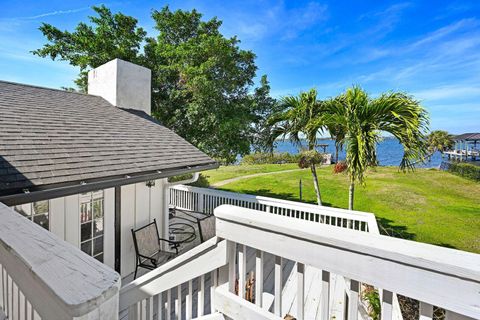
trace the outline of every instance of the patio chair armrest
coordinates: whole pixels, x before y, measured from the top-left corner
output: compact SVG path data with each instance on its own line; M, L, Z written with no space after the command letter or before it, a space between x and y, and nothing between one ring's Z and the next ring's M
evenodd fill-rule
M159 238L159 241L163 241L168 243L172 245L173 245L174 248L176 252L177 255L178 253L178 248L181 243L180 241L175 241L167 239L161 238Z

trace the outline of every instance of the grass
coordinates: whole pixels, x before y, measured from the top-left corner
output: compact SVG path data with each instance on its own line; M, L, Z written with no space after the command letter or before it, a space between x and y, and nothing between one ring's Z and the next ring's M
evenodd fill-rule
M206 176L211 184L217 182L241 176L249 175L259 173L263 173L281 171L294 169L298 169L298 164L266 164L262 165L249 165L227 166L223 166L217 169L207 171L201 174Z
M384 231L391 235L404 238L472 252L480 253L480 184L445 172L432 169L419 169L412 173L404 173L393 167L379 167L369 171L365 187L357 186L355 196L355 209L374 213ZM299 178L303 181L303 200L315 204L315 196L310 171L303 170L242 179L225 185L220 189L238 192L261 195L297 201L299 200ZM348 188L347 177L343 174L333 174L331 166L318 169L319 181L324 205L342 208L348 208ZM210 183L260 172L270 172L298 168L294 163L286 165L265 165L224 167L203 173Z

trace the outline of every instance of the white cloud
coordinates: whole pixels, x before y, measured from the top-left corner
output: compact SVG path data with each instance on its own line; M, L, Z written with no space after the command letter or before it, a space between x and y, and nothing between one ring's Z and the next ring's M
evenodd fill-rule
M29 20L33 20L45 17L51 16L62 15L80 12L83 11L90 9L90 7L82 7L82 8L63 10L58 10L49 12L41 13L36 15L23 17L15 18L12 19Z
M419 99L426 101L435 101L451 99L459 99L457 100L465 99L469 99L475 97L480 97L480 87L472 85L471 86L457 85L447 85L443 86L440 86L429 89L418 91L412 94Z
M304 31L328 19L328 9L327 5L314 1L312 1L302 7L292 9L288 9L283 1L279 1L276 5L269 5L262 8L262 3L258 3L258 7L250 12L234 12L231 17L224 18L224 22L235 21L235 25L225 25L227 33L236 34L243 40L259 41L269 37L277 37L283 40L290 40L296 38Z

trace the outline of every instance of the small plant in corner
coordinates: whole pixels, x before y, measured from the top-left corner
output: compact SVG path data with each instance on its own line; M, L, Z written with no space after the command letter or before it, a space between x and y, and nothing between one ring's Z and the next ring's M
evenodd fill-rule
M381 309L380 299L378 291L372 286L366 285L365 284L365 288L362 293L362 299L366 301L368 305L369 318L370 316L372 320L378 320L380 319Z

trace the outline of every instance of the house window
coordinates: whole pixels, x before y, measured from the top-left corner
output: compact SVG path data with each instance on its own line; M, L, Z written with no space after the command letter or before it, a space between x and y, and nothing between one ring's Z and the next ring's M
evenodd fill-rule
M41 226L49 231L49 200L45 200L41 201L25 204L15 206L13 209L25 217Z
M94 192L86 193L80 195L80 224L81 246L82 251L94 257L103 263L104 239L104 198L103 191L96 191Z

